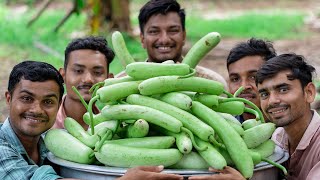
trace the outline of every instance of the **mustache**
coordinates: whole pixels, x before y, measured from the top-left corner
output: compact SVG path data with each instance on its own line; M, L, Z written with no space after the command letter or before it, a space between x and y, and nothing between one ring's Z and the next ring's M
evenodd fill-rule
M287 108L290 106L286 104L273 104L275 105L269 105L266 109L266 111L267 113L270 109L275 108Z
M246 90L242 91L239 95L239 96L247 94L249 94L253 96L255 99L257 96L257 94L251 91L247 91Z
M91 84L82 84L78 86L77 85L77 89L89 89L94 85L90 83Z
M36 119L40 119L38 118L43 119L48 119L48 117L44 114L40 113L36 113L26 112L27 113L23 113L22 116L27 117L31 117Z

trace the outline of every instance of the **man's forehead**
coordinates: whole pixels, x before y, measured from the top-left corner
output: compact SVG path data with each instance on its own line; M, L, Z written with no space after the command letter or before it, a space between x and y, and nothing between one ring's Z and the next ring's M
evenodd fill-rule
M160 22L156 20L163 19L168 19L171 21L166 21L166 24L168 24L172 23L176 21L176 22L179 26L181 24L180 21L180 15L179 17L178 13L174 12L169 12L165 14L160 13L156 14L155 14L151 16L150 17L147 21L146 24L152 25L156 24L160 24Z
M34 81L23 79L21 79L19 83L17 85L15 89L15 90L19 89L18 91L21 93L25 92L32 93L36 95L39 94L46 95L51 94L55 94L55 93L59 95L60 91L59 85L58 85L56 81L52 80L40 81Z
M264 80L262 83L258 83L257 88L258 86L258 90L263 89L272 89L277 87L283 84L291 84L292 82L292 80L289 80L289 76L293 74L292 73L290 70L284 70L286 71L281 71L276 74L273 76Z

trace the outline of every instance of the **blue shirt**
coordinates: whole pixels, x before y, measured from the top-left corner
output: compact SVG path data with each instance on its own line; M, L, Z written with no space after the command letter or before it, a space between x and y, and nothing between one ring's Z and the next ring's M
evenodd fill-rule
M241 123L245 122L244 121L244 119L242 115L238 115L234 117Z
M45 163L46 155L48 151L45 145L42 137L41 136L38 145L40 156L40 161L37 165L28 155L25 149L20 141L16 135L10 124L9 118L7 118L3 124L0 124L0 179L3 180L15 180L19 179L20 180L26 179L47 180L51 180L61 178L54 170L50 165L44 165Z

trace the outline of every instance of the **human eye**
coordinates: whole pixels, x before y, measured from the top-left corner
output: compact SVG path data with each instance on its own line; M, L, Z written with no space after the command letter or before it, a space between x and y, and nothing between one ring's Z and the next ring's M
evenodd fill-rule
M159 31L156 29L149 29L148 32L148 34L154 35L158 34Z
M252 75L248 77L250 78L249 79L253 81L257 80L256 79L256 75Z
M74 73L79 74L83 73L83 70L80 68L74 68L73 71Z
M265 91L261 91L263 92L259 92L260 99L267 99L267 98L269 95L270 94Z
M102 76L103 74L103 72L101 71L95 71L94 74L96 76Z
M45 106L52 106L56 104L56 101L55 100L50 98L51 99L45 99L43 102Z
M176 27L169 29L169 32L172 33L176 33L180 32L180 29L177 27Z
M230 79L230 82L237 82L241 79L240 78L236 76L232 76L228 79Z
M286 93L289 89L287 86L283 86L279 88L279 92L282 93Z
M33 101L33 98L32 97L27 95L24 95L20 97L20 99L22 102L29 103Z

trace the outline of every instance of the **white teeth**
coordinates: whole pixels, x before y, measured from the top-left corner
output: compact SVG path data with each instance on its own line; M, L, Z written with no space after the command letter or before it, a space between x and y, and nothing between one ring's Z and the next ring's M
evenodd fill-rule
M38 123L38 122L42 122L42 120L38 120L30 118L26 118L26 120L27 120Z
M166 50L170 49L170 47L157 47L162 50Z
M283 112L287 109L283 109L281 110L277 110L279 111L272 112L272 114L275 114Z

